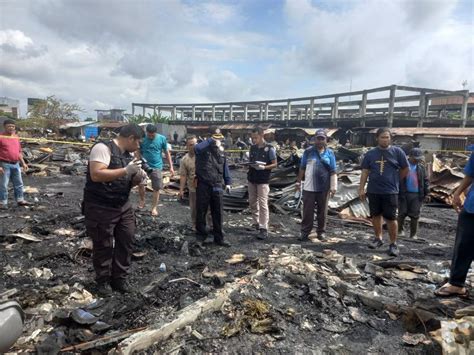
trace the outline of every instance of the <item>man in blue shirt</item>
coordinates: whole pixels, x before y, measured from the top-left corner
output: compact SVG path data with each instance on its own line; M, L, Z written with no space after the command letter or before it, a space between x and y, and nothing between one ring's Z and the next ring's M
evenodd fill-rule
M309 240L309 235L313 227L315 208L317 205L317 238L321 240L325 240L325 233L329 195L334 195L337 189L336 161L335 156L332 150L326 147L327 143L327 138L326 133L322 128L316 132L314 139L314 146L306 149L301 160L299 173L297 179L296 188L301 191L301 182L304 176L303 195L303 217L301 227L300 241L305 241Z
M409 171L407 176L401 180L400 188L399 201L398 226L398 237L405 237L404 226L405 217L410 217L410 238L417 239L418 223L422 202L429 200L429 181L424 164L423 165L424 158L422 150L419 148L413 148L409 154Z
M157 127L152 124L146 125L146 136L140 145L140 150L137 155L138 158L144 158L150 169L147 172L152 184L153 193L151 211L152 216L158 216L158 206L160 190L163 188L162 176L163 162L162 155L164 151L166 154L168 163L170 167L170 171L171 175L174 175L174 170L170 152L168 149L166 137L157 133ZM145 196L146 184L139 184L139 201L138 208L145 208Z
M381 128L377 130L376 137L378 146L366 153L362 163L362 171L359 189L360 200L365 201L366 197L365 186L368 178L367 195L369 199L369 207L375 234L375 238L369 247L374 249L383 246L382 235L383 231L382 227L384 217L387 222L390 240L388 254L392 256L398 256L399 252L396 244L397 234L397 216L399 185L400 178L404 178L408 172L408 163L407 158L402 149L390 145L391 141L391 134L389 128Z
M474 258L474 189L473 185L474 177L474 153L472 153L464 171L465 176L453 196L453 203L454 207L459 214L456 236L452 258L449 282L444 285L434 292L436 295L441 297L458 296L467 298L469 295L468 290L465 286L465 283L469 269ZM461 196L469 187L469 189L463 207Z

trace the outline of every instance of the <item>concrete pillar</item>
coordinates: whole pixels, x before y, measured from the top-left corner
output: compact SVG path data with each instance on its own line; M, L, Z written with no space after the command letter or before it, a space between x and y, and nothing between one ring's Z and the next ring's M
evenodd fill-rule
M466 90L462 98L463 98L463 100L461 108L461 118L462 122L461 127L465 127L467 122L467 112L469 96L469 92L470 91Z
M362 95L362 100L359 109L359 113L360 117L362 117L366 115L367 99L367 92L364 91ZM365 123L365 120L364 121Z
M263 109L262 104L259 104L259 120L262 121L263 119Z
M281 112L280 118L282 121L285 120L285 111L282 107Z
M265 121L268 121L269 117L269 105L267 102L265 105Z
M395 101L396 89L396 85L392 85L390 89L389 100L388 117L387 122L388 120L388 127L391 128L393 127L393 121L394 111Z
M222 121L225 121L226 114L226 110L224 108L222 111Z
M313 120L314 116L314 99L311 99L310 102L310 120Z
M216 120L215 111L215 105L212 105L212 121L215 121Z
M205 110L203 109L201 109L201 121L205 121Z
M142 110L142 115L145 116L145 108L143 105Z
M173 106L172 113L172 120L176 120L176 106Z
M304 116L305 120L308 120L308 114L309 110L308 107L305 107L305 112Z
M332 118L336 119L339 118L338 106L339 104L339 97L337 96L335 96L334 101L332 112Z
M192 121L195 121L196 116L196 112L194 104L192 107Z
M232 121L233 119L233 106L231 103L230 107L229 120Z
M247 121L248 119L248 107L247 103L244 107L244 121Z
M156 106L153 106L153 114L156 115Z
M287 104L287 119L290 120L291 120L291 101L288 101Z
M136 105L132 104L132 115L135 115L135 106Z
M425 91L421 91L420 93L419 106L419 116L417 126L419 127L423 127L423 121L426 114L425 110L426 108L426 93Z

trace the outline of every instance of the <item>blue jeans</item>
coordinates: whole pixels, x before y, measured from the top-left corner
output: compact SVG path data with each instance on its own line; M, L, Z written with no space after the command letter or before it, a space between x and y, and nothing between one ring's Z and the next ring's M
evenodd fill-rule
M11 178L14 189L15 200L18 202L24 201L23 190L23 183L21 173L21 169L19 163L13 164L6 163L4 162L0 162L0 165L3 169L3 174L0 175L0 182L1 180L0 189L0 203L7 206L8 198L8 184Z

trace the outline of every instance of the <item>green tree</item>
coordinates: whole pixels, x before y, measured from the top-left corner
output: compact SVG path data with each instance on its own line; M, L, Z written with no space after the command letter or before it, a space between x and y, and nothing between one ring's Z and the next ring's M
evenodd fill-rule
M146 121L156 125L156 124L161 123L169 123L169 117L164 116L160 113L156 113L156 112L152 114L149 113L147 118Z
M146 117L142 115L131 115L127 117L127 122L130 123L140 124L146 122Z
M83 112L83 110L79 105L67 103L53 95L46 98L47 99L37 101L33 106L29 114L30 119L35 120L45 120L49 123L47 128L57 131L64 120L79 121L79 112Z

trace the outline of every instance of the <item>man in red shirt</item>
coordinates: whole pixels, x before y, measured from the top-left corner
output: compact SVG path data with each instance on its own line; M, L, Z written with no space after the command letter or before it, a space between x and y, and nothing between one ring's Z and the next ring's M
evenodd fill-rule
M7 208L8 196L8 184L11 178L14 190L15 199L20 206L28 205L23 196L23 184L20 165L22 166L24 171L29 170L23 158L20 141L15 132L16 128L15 121L8 119L4 121L4 132L0 136L0 208L5 209Z

